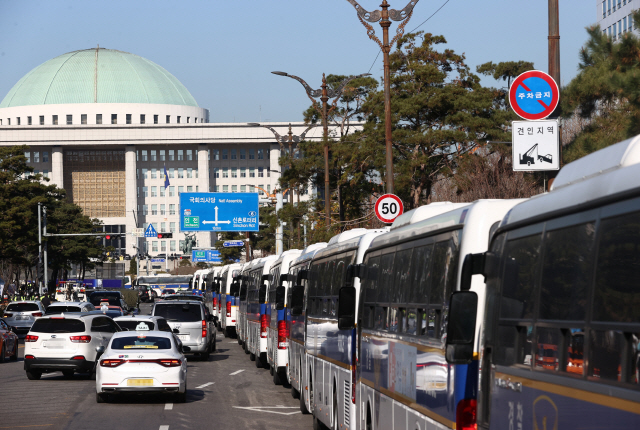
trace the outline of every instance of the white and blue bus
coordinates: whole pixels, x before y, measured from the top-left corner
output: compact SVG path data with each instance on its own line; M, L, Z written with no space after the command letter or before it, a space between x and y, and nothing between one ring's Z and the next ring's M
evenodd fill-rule
M367 250L361 267L355 274L361 276L361 293L357 300L359 312L352 312L358 328L359 333L356 400L358 415L358 428L389 429L423 428L436 429L471 429L460 418L460 412L474 406L477 399L478 360L456 366L448 365L445 356L446 327L453 322L448 317L448 301L451 293L460 289L461 257L469 253L486 251L492 234L505 214L521 200L481 200L476 202L459 204L445 203L427 205L400 216L393 224L390 232L375 238ZM480 296L484 296L484 283L478 282L472 287ZM347 306L345 316L351 310Z
M216 327L220 328L220 317L219 319L220 311L220 275L222 271L223 267L215 267L208 273L206 278L207 288L211 290L212 298L212 313Z
M267 332L269 324L267 310L267 292L269 285L269 271L271 266L278 257L274 255L259 259L255 264L250 266L247 291L246 332L246 343L250 356L250 360L254 361L257 368L264 368L268 366L267 359Z
M288 381L291 386L292 397L300 399L300 409L303 414L309 414L305 400L305 396L299 394L307 387L301 382L306 380L307 358L305 346L306 312L306 292L308 268L315 254L329 244L322 242L309 246L304 249L302 254L291 265L289 272L295 284L287 292L287 305L286 309L287 327L289 335L289 354ZM299 302L294 308L293 295L294 288L299 291Z
M462 284L469 284L471 279L485 275L487 283L486 313L478 306L484 319L484 348L481 352L480 396L478 400L477 425L479 429L639 429L640 422L640 136L595 152L563 167L554 182L550 192L530 199L514 207L506 216L494 236L489 252L467 256ZM469 345L477 342L479 335L473 320L464 320L482 300L481 294L472 288L452 295L450 317L459 319L462 324L448 326L448 361L465 363L475 359Z
M293 249L283 252L270 268L270 281L267 296L268 303L267 308L269 323L267 335L267 359L274 384L281 385L287 382L287 372L289 364L289 335L287 323L287 315L288 305L286 301L288 289L293 285L293 279L289 273L292 262L301 255L302 251Z
M250 281L249 274L251 266L257 263L258 259L245 263L242 267L240 274L240 281L236 299L238 306L236 329L236 333L238 344L241 345L246 353L246 327L247 287Z
M220 295L218 312L220 321L220 328L226 337L231 337L235 335L235 332L238 306L234 297L231 293L231 289L232 285L240 273L242 266L241 264L231 264L223 267L220 277Z
M333 237L326 248L320 250L315 254L308 270L308 278L306 320L306 335L305 346L309 368L305 370L306 380L302 383L309 389L304 392L306 405L316 421L331 428L350 428L354 423L352 419L355 415L355 406L353 402L354 388L356 331L352 328L339 330L337 310L339 290L348 282L347 267L361 263L365 251L376 236L384 233L387 229L370 230L364 229L353 229Z

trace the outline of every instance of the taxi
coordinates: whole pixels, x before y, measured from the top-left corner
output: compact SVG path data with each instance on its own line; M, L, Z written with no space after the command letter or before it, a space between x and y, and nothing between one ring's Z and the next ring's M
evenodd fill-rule
M175 396L175 402L180 403L186 402L187 383L187 360L183 353L189 351L188 347L181 347L177 342L172 333L162 331L142 330L147 324L140 324L135 331L125 331L114 334L106 349L100 346L95 350L101 355L96 372L96 403L103 403L109 401L111 396L126 393L164 393Z

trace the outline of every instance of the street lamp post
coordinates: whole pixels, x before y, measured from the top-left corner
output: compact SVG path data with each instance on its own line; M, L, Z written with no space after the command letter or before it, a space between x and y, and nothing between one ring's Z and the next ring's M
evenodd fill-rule
M412 16L413 9L419 0L411 0L407 6L401 10L390 9L387 0L383 0L381 5L382 9L369 12L362 8L356 0L347 0L357 11L358 17L367 30L368 37L375 41L380 47L383 53L384 65L384 96L385 118L386 174L386 192L392 194L394 188L393 167L392 144L391 108L390 87L390 70L389 55L391 47L404 33L404 28ZM389 28L391 24L391 20L396 21L403 21L398 27L396 36L389 43ZM380 24L383 30L383 41L381 42L375 35L375 29L365 21L373 23L380 21Z
M367 73L355 76L351 76L342 81L337 89L330 89L327 84L325 74L323 76L321 89L317 90L313 90L304 80L298 77L284 72L274 71L273 74L289 77L296 80L302 84L314 107L321 112L323 129L324 160L325 168L325 209L326 225L330 227L331 221L330 196L329 176L328 117L329 113L337 107L337 103L344 89L349 82L354 79L371 75ZM330 98L334 98L331 109L328 106L328 102ZM320 98L322 105L321 110L315 98Z

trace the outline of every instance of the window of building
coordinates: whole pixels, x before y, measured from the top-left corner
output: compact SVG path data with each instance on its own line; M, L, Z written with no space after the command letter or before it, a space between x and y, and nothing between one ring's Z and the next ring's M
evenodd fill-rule
M258 170L258 177L264 177L264 173L263 170L265 170L261 167L259 167Z
M212 159L216 160L220 160L220 151L217 149L215 149L213 150L214 158Z
M143 205L143 215L146 215L144 216L148 215L148 205Z
M152 252L158 252L158 241L152 241Z
M87 123L87 114L81 114L81 124L86 125Z
M157 151L155 150L150 150L150 161L156 161L157 159L156 155Z
M52 115L52 124L54 125L58 125L58 115ZM9 124L10 126L10 121Z
M111 114L111 124L117 124L117 114Z
M146 150L141 150L141 161L148 161L148 151Z
M184 192L184 186L178 186L178 195L179 195Z
M199 192L199 186L196 185L195 190L197 192Z
M143 179L147 179L147 170L149 169L143 168L142 171L142 177Z
M166 115L166 123L169 124L170 122L170 115Z
M96 114L96 124L102 124L102 114Z
M160 186L159 189L160 193L159 194L160 197L164 197L165 195L165 188L164 186Z
M186 170L187 174L186 178L192 178L193 176L193 169L191 168L187 168Z
M240 149L240 159L242 160L246 159L246 150L244 149Z
M166 241L162 240L164 241L161 241L161 250L162 252L166 252Z
M255 168L249 168L249 176L250 178L254 178L255 176Z
M175 195L175 186L169 186L169 197L174 197Z
M255 159L255 149L251 148L250 150L249 148L249 159L251 160Z
M72 125L73 123L73 119L72 121L73 116L71 115L66 115L66 124L68 125Z
M629 15L628 16L628 23L629 31L632 31L634 27L634 23L632 18L632 14L631 14Z
M227 178L229 177L228 174L228 170L227 168L223 168L222 171L222 176L223 178Z
M228 158L228 149L223 149L222 152L222 158L223 160L227 160Z
M33 162L35 163L39 163L40 161L39 152L37 151L33 153Z
M198 178L198 169L196 169L198 168L194 169L194 177L197 178Z
M171 240L170 243L170 252L175 252L176 250L176 242L175 240Z
M159 116L157 115L153 115L154 124L158 124L159 120Z
M621 20L619 20L618 23L618 37L620 38L622 33L622 29Z
M243 168L238 169L240 170L240 177L242 178L246 178L246 170L247 169Z
M176 223L174 222L170 222L170 229L169 231L171 232L175 232L176 228Z
M267 192L270 193L271 191L271 187L269 183L267 186Z
M263 184L259 184L257 190L259 193L260 194L264 194L264 186Z
M264 150L262 149L258 149L258 158L259 160L264 159Z
M176 214L175 207L177 205L173 204L170 204L169 207L169 215L174 215Z
M184 240L180 240L179 243L179 247L181 250L184 249L185 242Z
M612 26L613 30L613 39L615 42L616 38L616 33L617 35L616 28L616 23L614 22Z
M241 185L240 190L240 191L244 193L245 191L246 193L246 185Z
M219 168L214 168L214 177L216 178L220 178L220 173Z
M229 188L228 185L224 185L223 188L223 192L228 192Z
M151 189L151 197L157 197L157 186L152 186Z
M187 117L187 121L185 122L190 123L190 117Z
M231 159L233 160L237 159L237 156L236 149L231 149Z
M173 150L168 150L168 161L174 161L175 157L174 156L175 151Z
M215 192L220 192L220 187L221 186L217 185L215 187Z
M143 197L148 197L148 187L144 186L142 187L143 193Z
M177 153L177 160L179 161L183 161L184 159L184 150L178 150Z
M151 207L151 215L157 215L157 204L153 204Z
M603 0L602 5L602 13L604 19L606 16L606 0Z
M187 192L193 192L193 186L187 186Z
M48 170L44 170L43 172L43 176L46 178L49 178L49 172Z
M32 118L33 117L29 116L27 118L28 123L27 121L27 125L32 125Z
M44 116L39 116L39 123L40 125L44 125Z
M160 207L160 215L165 215L166 213L166 208L165 204L161 204ZM165 231L165 223L162 223L162 230ZM163 187L160 188L163 189Z
M237 170L234 168L229 169L231 170L231 177L233 178L237 178Z
M159 161L165 161L165 150L159 150Z
M177 116L177 123L181 123L181 116Z
M31 154L30 152L26 152L24 153L26 160L26 162L29 163L31 162Z
M132 119L132 115L130 114L126 114L126 124L131 124Z
M237 192L238 186L236 185L232 185L232 192L235 192L233 193Z
M211 159L211 150L209 149L207 149L207 160L210 161Z
M186 150L187 161L192 161L193 159L193 150L187 149L189 150Z
M165 222L161 222L160 227L160 232L165 232L166 224ZM162 210L162 204L161 206L161 212Z
M182 179L180 178L184 178L184 169L182 168L178 168L178 174L177 178Z
M48 162L49 160L49 155L47 151L44 151L42 157L42 161L44 162Z
M145 124L146 120L146 118L145 114L140 114L140 124Z

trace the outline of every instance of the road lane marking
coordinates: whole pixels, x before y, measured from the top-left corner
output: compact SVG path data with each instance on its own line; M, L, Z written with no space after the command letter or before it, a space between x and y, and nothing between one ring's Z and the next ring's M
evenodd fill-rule
M238 374L244 371L244 369L240 369L242 370L239 370L235 372L229 374L229 376L233 376Z
M40 425L30 425L16 426L4 427L0 427L0 429L4 429L23 428L27 428L40 427L51 426L54 424L44 424Z
M159 427L159 430L169 430L169 425L163 425Z
M173 408L173 403L167 403L166 405L165 403L165 408L163 409L168 410L172 410Z
M211 385L215 384L215 382L210 382L205 384L204 384L200 386L196 387L196 389L201 389Z
M299 414L302 412L299 410L292 412L281 412L274 410L269 409L297 409L300 407L293 407L275 406L253 407L243 407L233 406L233 408L248 410L259 412L263 412L284 415L290 415Z

